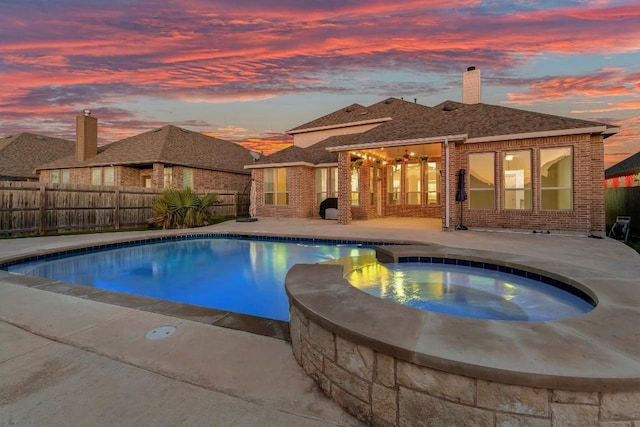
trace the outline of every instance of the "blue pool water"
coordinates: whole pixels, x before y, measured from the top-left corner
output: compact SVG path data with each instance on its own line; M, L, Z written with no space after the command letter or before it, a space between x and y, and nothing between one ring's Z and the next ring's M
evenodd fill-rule
M578 296L558 288L528 278L487 269L455 265L419 263L385 264L371 263L354 270L347 277L351 284L372 295L423 310L448 314L475 318L520 321L538 321L557 320L573 317L590 311L594 308L591 303Z
M289 317L289 306L284 287L286 273L296 263L315 263L353 255L373 254L375 250L359 245L342 245L318 244L311 242L286 242L212 238L208 239L171 241L119 248L52 260L45 260L10 266L8 271L137 295L191 304L273 319L287 321Z
M210 237L205 239L161 241L58 258L50 258L9 266L8 271L105 289L285 321L289 318L288 300L284 289L285 277L291 266L300 263L316 263L348 257L358 257L357 261L346 263L350 267L346 277L352 285L374 296L428 311L474 318L533 321L554 320L572 317L590 311L594 306L578 296L540 282L502 272L454 265L413 263L383 264L375 262L373 247L354 244L335 244L313 241L274 241L259 239Z

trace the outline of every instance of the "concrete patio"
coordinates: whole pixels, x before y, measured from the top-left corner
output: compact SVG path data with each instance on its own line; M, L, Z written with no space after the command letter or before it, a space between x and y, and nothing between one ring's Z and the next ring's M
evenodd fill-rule
M0 272L0 425L239 425L352 426L361 424L326 397L297 364L287 341L207 324L214 322L189 320L127 306L110 304L86 298L83 292L49 292L55 288L51 282ZM538 234L500 230L476 230L441 232L439 220L397 219L354 221L350 226L340 226L333 221L277 219L261 219L250 223L229 222L194 230L194 233L229 233L347 239L390 240L411 243L434 243L458 248L479 249L527 256L549 264L560 263L597 270L612 277L637 280L640 275L640 257L636 252L618 241L575 235ZM116 241L183 233L185 231L147 231L0 240L0 261L29 254ZM177 326L177 333L165 339L152 341L145 339L147 331L163 325Z

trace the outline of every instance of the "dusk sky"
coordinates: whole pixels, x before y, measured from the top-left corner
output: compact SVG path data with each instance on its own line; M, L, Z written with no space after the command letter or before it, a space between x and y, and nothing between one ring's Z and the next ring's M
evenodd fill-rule
M506 1L452 0L415 1L349 0L107 0L0 0L0 137L26 132L74 140L75 117L88 107L99 120L99 143L104 144L169 124L240 142L249 148L270 153L292 143L284 131L353 103L368 105L394 95L429 106L448 100L461 101L462 72L472 65L482 70L482 102L614 124L623 128L619 134L604 141L607 167L640 150L640 7L637 0L568 0Z

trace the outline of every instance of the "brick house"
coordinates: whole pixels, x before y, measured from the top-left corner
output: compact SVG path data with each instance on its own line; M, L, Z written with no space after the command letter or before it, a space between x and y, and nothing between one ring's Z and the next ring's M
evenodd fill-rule
M20 133L22 134L8 136L0 139L0 180L7 181L32 181L37 182L39 178L38 174L34 171L35 167L47 162L70 156L74 153L74 147L75 145L73 141L28 133Z
M618 128L601 123L551 115L481 103L480 71L471 66L463 75L463 102L446 101L431 108L391 97L368 107L354 104L290 130L294 145L247 166L255 183L257 216L303 218L319 218L319 204L328 197L338 198L338 224L349 224L352 219L364 220L383 217L410 217L441 218L443 229L452 230L457 226L586 232L605 232L604 190L604 139L618 132ZM465 187L459 188L460 176Z
M170 125L112 143L99 151L97 145L97 121L87 110L85 114L76 118L77 137L75 154L38 167L41 182L48 183L120 186L133 186L151 188L179 188L190 187L196 190L224 190L248 193L250 182L250 173L243 167L254 162L251 152L240 145Z

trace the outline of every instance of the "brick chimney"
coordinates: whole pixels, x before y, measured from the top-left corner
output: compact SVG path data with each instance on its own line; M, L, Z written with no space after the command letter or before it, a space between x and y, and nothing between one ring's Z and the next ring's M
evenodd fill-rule
M85 109L82 116L76 116L76 161L84 161L97 155L97 119L91 116L90 110Z
M472 66L467 68L467 71L463 75L463 104L476 104L481 102L481 74L479 70Z

